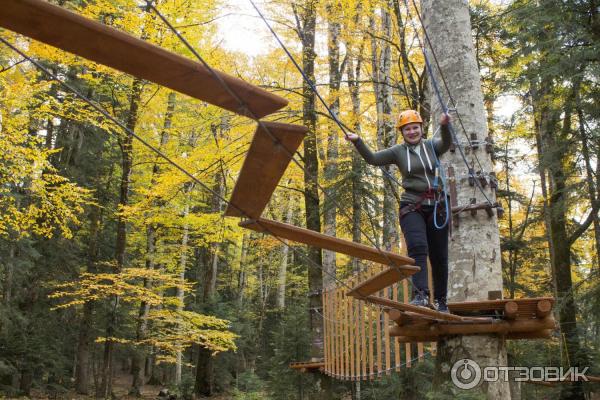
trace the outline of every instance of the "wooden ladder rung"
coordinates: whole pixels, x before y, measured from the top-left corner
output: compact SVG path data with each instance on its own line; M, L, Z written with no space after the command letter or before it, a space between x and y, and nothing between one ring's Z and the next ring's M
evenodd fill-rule
M375 262L380 264L384 264L398 266L414 264L414 260L408 257L370 247L365 245L346 240L341 239L303 228L270 220L259 218L260 219L243 221L238 225L259 232L268 233L284 239L286 239L316 247L333 251L354 257Z
M403 266L399 267L391 267L371 277L365 281L354 287L349 292L348 290L347 295L359 299L371 295L404 279L407 277L412 275L420 270L420 268L416 266Z
M258 125L235 186L228 206L225 212L225 216L259 218L270 199L277 185L288 166L292 158L307 132L307 128L299 125L271 122L262 122Z
M226 90L204 65L137 38L131 35L42 0L2 0L0 11L0 26L93 61L159 84L198 99L239 114L247 114L240 107L237 100ZM260 118L286 106L287 100L241 80L221 72L216 72L237 96L245 103L256 118Z

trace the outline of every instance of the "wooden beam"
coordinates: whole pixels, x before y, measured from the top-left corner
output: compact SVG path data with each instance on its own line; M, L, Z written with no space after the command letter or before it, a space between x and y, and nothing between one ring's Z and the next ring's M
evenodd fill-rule
M491 311L504 311L506 302L515 302L518 306L516 319L526 319L535 318L537 313L537 304L543 300L543 307L550 308L547 315L549 314L554 303L554 298L548 297L543 298L532 298L510 299L475 301L455 303L449 303L448 306L449 310L454 314L465 315L481 313L488 313Z
M433 324L426 328L414 328L407 326L394 326L389 329L392 336L409 336L420 337L425 336L458 335L481 334L497 333L504 334L519 332L529 332L538 331L555 328L556 323L553 318L549 317L539 320L495 321L491 323L471 324L441 324L439 323Z
M510 333L503 335L506 340L523 340L542 339L546 339L551 337L552 330L541 330L543 331L525 332L516 332ZM397 340L401 343L417 343L422 341L435 343L443 336L435 335L430 335L428 336L395 336Z
M519 308L518 304L514 301L509 301L504 304L504 315L506 319L513 320L517 317L517 313Z
M307 132L307 127L298 125L270 122L263 122L258 125L233 191L229 204L225 212L226 216L248 217L254 219L259 218L270 199L277 185L288 166L293 156Z
M552 308L552 302L546 299L537 302L536 307L536 316L539 318L543 318L551 314Z
M365 260L369 260L381 264L388 264L393 263L396 267L413 271L415 267L409 264L414 264L414 260L410 258L350 241L326 235L310 230L270 220L260 218L256 220L241 221L240 226L259 232L272 234L278 237L320 248L322 248Z
M400 268L396 267L392 267L381 272L353 287L347 294L348 295L359 299L373 294L380 290L388 287L419 271L420 268L415 266L404 266Z
M3 0L0 9L0 26L93 61L170 88L174 90L236 113L248 115L240 106L238 102L221 84L204 65L137 38L131 35L42 0ZM260 118L286 106L287 100L241 80L221 72L216 73L248 107L255 118Z

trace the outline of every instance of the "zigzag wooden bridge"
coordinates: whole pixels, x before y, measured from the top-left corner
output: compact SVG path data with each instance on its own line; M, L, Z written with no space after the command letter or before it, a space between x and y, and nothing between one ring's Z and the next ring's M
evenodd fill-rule
M551 313L554 302L552 298L480 301L448 304L452 314L441 313L431 309L408 304L409 290L407 278L419 270L411 258L261 217L275 189L307 132L306 128L298 125L260 121L258 125L234 189L225 215L245 218L239 226L288 240L348 255L369 263L370 267L347 280L344 286L328 288L323 292L324 344L324 359L292 364L292 368L303 371L319 371L339 379L372 379L399 369L403 366L410 367L415 351L418 358L424 358L426 346L435 353L435 343L441 338L454 335L497 334L507 339L531 339L548 338L556 325ZM174 90L247 117L262 118L286 106L287 100L219 71L213 72L203 65L117 30L41 0L4 0L0 12L0 26L119 70L168 87Z

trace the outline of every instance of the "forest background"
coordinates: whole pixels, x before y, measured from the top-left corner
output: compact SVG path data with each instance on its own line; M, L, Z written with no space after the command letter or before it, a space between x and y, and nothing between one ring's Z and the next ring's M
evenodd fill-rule
M211 194L169 165L8 48L0 45L0 392L9 397L34 396L69 397L75 393L106 398L124 393L141 395L145 386L166 387L185 398L198 395L240 399L298 399L320 397L323 385L316 376L290 371L287 363L311 358L310 267L301 256L307 249L240 229L236 220L222 216L229 196L255 127L252 121L1 29L2 37L12 42L186 168L220 195ZM564 274L573 278L567 300L558 295L557 314L577 317L550 340L508 343L511 365L573 365L573 358L598 373L600 325L600 164L599 120L600 34L599 6L595 0L521 0L502 2L470 1L473 37L481 77L498 186L496 194L506 213L500 221L505 297L554 296ZM272 45L253 55L223 45L221 30L229 13L240 13L219 1L162 0L156 4L212 66L286 97L291 104L271 119L312 127L299 164L318 172L318 203L305 203L306 175L292 162L265 212L269 218L301 226L317 224L323 232L367 243L359 227L367 229L378 244L392 242L399 229L388 226L390 203L380 171L367 166L346 142L324 109L311 102L301 77L282 50ZM423 57L415 35L422 35L400 0L340 1L258 4L340 118L378 149L397 140L385 127L402 109L417 108L428 122L430 101ZM194 58L156 17L133 0L59 1L55 3L186 56ZM328 392L333 398L445 398L432 389L435 359L425 357L409 369L367 383L335 382ZM323 253L322 266L343 280L357 269L356 261ZM524 399L567 396L558 389L523 384L519 391ZM499 112L499 104L509 95L515 112ZM447 398L478 398L476 394L449 393ZM307 222L307 208L320 218ZM333 283L321 276L325 287Z

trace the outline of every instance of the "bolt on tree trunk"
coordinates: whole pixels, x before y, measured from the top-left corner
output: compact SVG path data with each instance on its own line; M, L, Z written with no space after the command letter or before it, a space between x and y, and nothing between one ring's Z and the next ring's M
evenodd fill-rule
M456 102L456 107L468 136L475 134L479 140L487 136L487 121L480 81L471 34L471 27L468 3L462 0L422 0L424 25L451 93ZM488 292L502 290L502 282L499 231L496 217L488 218L483 212L474 217L469 216L461 218L459 227L453 231L449 252L450 271L448 296L452 301L488 300ZM453 362L463 358L471 358L482 366L507 365L505 342L496 336L454 336L441 341L438 351L437 382L447 381ZM467 180L468 170L458 151L445 155L442 161L455 167L458 204L467 204L474 193ZM500 381L480 386L479 390L485 393L488 399L511 399L509 383ZM472 151L470 157L476 154L485 173L492 171L492 161L483 149ZM434 126L443 108L434 95L432 106ZM443 88L442 77L434 64L433 75L440 86L444 97L443 102L448 102L448 95ZM454 117L455 130L460 141L465 141L458 118ZM485 191L488 198L494 202L494 194L488 187ZM428 58L434 63L431 47L426 45ZM486 199L478 191L476 200L482 203Z

